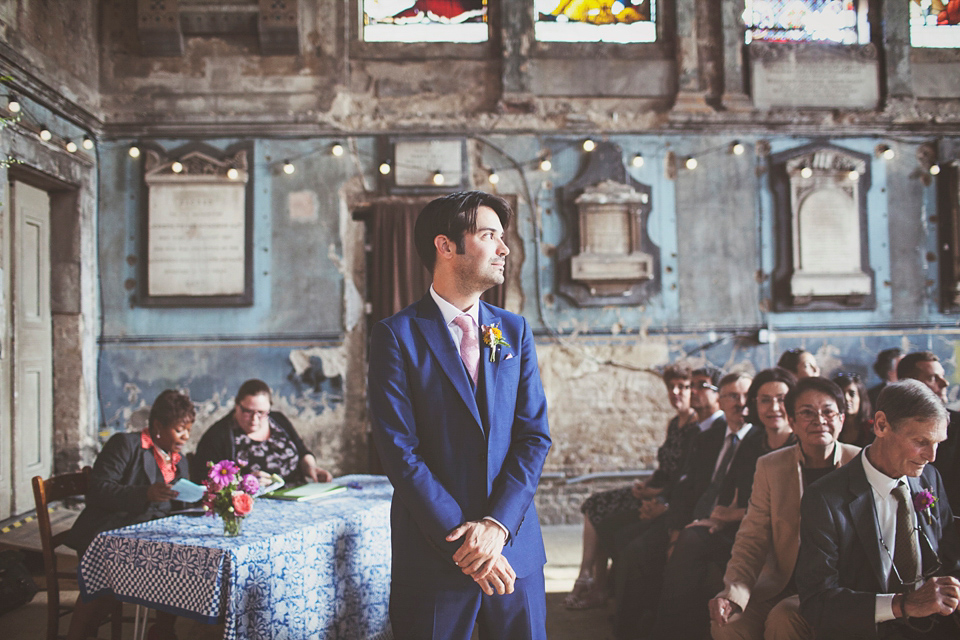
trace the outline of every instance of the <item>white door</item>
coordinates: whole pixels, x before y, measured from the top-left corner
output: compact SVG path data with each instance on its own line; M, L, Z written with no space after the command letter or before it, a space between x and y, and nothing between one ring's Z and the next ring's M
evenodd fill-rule
M20 514L34 507L31 480L34 475L49 476L53 469L52 422L53 382L52 343L52 323L50 305L50 213L49 195L45 192L20 182L12 182L11 187L12 222L11 309L12 403L13 513Z

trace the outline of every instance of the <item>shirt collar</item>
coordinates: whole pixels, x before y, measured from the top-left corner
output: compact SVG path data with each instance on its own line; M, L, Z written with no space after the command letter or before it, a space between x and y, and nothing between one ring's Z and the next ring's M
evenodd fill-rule
M431 296L437 305L447 326L451 325L456 317L465 314L472 318L476 326L479 327L479 303L475 304L468 310L462 311L441 297L435 290L432 283L429 290Z
M707 418L699 423L699 430L702 432L707 430L718 419L724 415L722 410L719 409Z
M736 434L739 441L742 441L747 434L751 429L753 425L747 421ZM729 425L726 434L728 437L730 434Z
M901 482L906 483L906 477L902 476L898 478L891 478L876 468L868 459L867 453L869 446L863 450L862 461L866 477L869 483L877 494L883 497L889 496L892 490Z

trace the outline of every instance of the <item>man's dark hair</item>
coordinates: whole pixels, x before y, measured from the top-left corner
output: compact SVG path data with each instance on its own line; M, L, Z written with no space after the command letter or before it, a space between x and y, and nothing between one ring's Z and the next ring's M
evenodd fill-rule
M664 383L669 386L673 380L690 380L691 376L691 370L689 366L679 363L675 363L664 368L662 375Z
M151 433L155 427L167 428L172 427L186 421L194 422L196 416L194 405L188 396L175 390L167 389L160 393L152 405L148 421Z
M918 369L918 365L922 362L939 362L939 358L933 353L929 351L921 351L919 352L913 352L906 355L901 359L897 367L897 375L899 380L908 379L917 379L922 374Z
M719 389L720 381L724 374L722 370L716 367L710 366L708 365L694 370L691 374L691 376L700 376L709 378L711 384Z
M438 235L443 235L456 244L458 254L465 253L464 234L476 232L477 209L482 206L490 207L497 215L504 230L508 228L513 215L508 203L502 197L479 191L466 191L453 193L434 200L427 204L418 216L415 226L414 237L416 249L421 260L426 268L433 274L436 261L436 248L433 242Z
M941 399L924 384L916 380L908 378L885 386L878 397L877 406L877 412L882 411L891 427L896 430L903 421L910 419L926 420L936 419L946 424L949 420L949 415Z
M790 418L795 418L795 410L798 397L803 393L809 391L816 391L825 394L835 401L837 408L840 413L845 413L845 397L842 389L835 383L827 378L819 377L810 377L799 380L787 395L785 399L785 407L787 414Z
M788 392L794 388L797 383L797 379L792 372L780 367L775 367L760 371L753 379L747 395L748 415L747 421L758 426L763 426L759 416L756 402L759 391L762 386L771 382L781 382L787 386Z
M235 403L238 404L245 398L262 394L266 395L272 405L272 393L270 387L264 381L257 379L249 379L242 384L238 390L235 399Z
M899 346L882 350L878 353L877 357L873 365L873 369L881 379L886 379L887 375L893 368L893 362L905 353Z

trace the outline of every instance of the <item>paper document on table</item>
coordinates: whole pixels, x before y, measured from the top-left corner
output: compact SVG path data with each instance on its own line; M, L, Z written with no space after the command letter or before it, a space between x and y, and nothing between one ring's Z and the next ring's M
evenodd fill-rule
M331 482L327 483L310 483L297 487L293 487L270 493L266 497L285 500L298 501L310 501L320 499L346 490L346 486Z
M177 500L186 503L191 503L199 501L203 498L205 491L204 487L182 477L171 486L172 490L178 492Z

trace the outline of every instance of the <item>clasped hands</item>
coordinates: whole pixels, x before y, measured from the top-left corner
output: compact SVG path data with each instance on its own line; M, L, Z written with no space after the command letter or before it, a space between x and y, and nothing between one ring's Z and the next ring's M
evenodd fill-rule
M501 595L513 593L516 575L506 558L501 553L506 540L506 534L502 528L491 520L468 521L455 529L445 538L450 543L462 538L463 542L453 556L453 560L465 575L470 576L487 595Z

